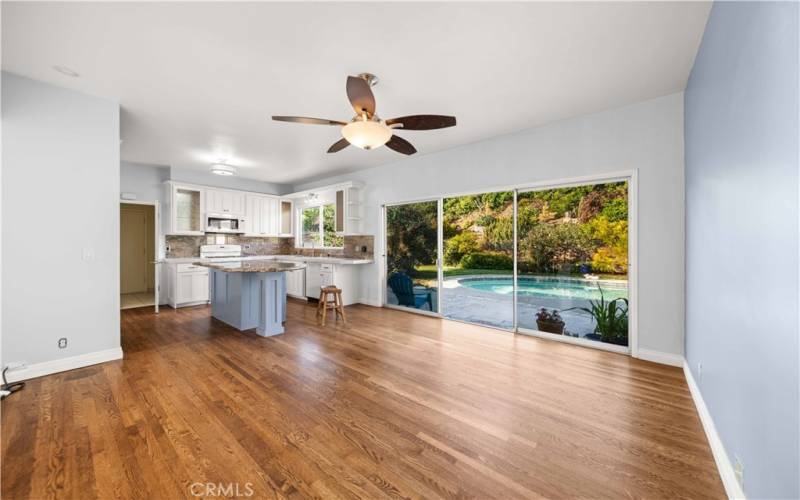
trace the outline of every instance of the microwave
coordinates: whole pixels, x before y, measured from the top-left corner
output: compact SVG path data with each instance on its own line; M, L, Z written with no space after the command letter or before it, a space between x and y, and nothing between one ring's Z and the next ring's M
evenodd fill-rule
M244 225L246 219L228 214L208 214L206 218L207 220L205 232L212 233L245 233Z

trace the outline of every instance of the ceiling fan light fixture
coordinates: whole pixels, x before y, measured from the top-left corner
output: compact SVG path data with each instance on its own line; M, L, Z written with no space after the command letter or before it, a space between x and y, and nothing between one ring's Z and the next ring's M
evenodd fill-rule
M237 175L237 169L234 167L226 164L220 163L212 164L210 169L211 173L218 175L229 176L233 176Z
M377 148L387 143L391 138L393 134L392 130L383 122L368 120L355 120L342 127L342 136L351 144L362 149L368 150Z

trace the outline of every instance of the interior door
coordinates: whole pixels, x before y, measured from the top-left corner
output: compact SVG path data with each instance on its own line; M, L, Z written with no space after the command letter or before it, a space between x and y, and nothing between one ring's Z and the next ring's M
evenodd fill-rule
M385 305L418 312L439 314L440 276L438 266L440 250L439 240L440 224L440 205L438 200L389 205L385 206L385 272L386 278Z
M121 208L120 245L121 294L147 292L147 270L149 266L147 255L147 245L148 239L146 213L140 210Z

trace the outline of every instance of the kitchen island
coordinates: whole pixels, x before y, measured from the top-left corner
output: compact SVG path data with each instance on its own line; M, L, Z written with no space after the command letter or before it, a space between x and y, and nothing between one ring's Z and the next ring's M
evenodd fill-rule
M285 272L306 268L306 264L299 262L285 262L263 259L265 260L240 260L206 261L195 262L194 265L209 268L209 300L213 317L241 331L255 328L257 334L265 337L283 333L286 314L286 289Z

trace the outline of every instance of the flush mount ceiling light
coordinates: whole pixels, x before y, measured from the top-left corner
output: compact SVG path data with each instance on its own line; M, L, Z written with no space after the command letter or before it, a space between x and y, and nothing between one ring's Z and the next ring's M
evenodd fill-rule
M72 77L79 77L80 75L79 73L72 69L68 67L59 65L55 65L57 66L53 66L53 69L64 75Z
M335 153L351 145L368 150L384 145L397 152L408 155L416 153L414 146L404 139L394 134L394 130L400 128L407 130L430 130L456 126L456 117L439 115L413 115L381 121L375 113L375 100L371 88L379 82L377 76L367 73L363 73L357 76L351 76L347 78L346 91L350 102L357 115L348 122L315 118L288 116L273 116L272 120L297 123L341 126L342 139L335 143L328 149L328 153Z
M232 176L237 175L237 170L235 167L222 163L216 163L211 166L210 170L212 174L227 176Z

